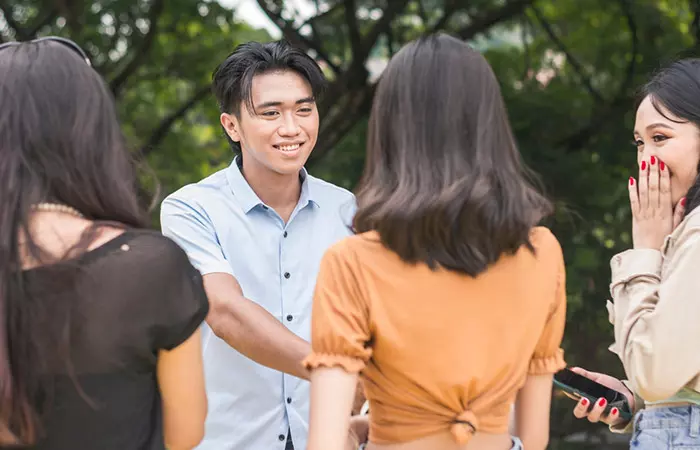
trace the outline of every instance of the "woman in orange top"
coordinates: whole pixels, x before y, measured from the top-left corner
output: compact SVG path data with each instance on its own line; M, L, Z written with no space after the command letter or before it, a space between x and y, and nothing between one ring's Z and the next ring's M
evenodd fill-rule
M370 405L368 450L472 450L545 449L548 437L552 374L565 366L560 346L564 329L566 301L564 261L558 241L547 229L535 226L552 209L550 204L529 182L511 131L497 81L485 58L458 39L440 34L410 43L391 60L378 85L369 126L366 166L357 197L358 209L353 224L357 234L342 241L327 251L322 261L315 294L312 318L312 353L304 362L311 372L311 412L308 450L339 450L353 447L347 442L351 407L359 373ZM510 437L509 416L515 402L513 433L521 439Z

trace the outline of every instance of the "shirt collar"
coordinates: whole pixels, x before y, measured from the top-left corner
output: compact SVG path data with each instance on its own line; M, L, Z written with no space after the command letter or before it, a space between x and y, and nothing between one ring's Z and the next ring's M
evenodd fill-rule
M264 204L253 190L245 179L241 171L242 167L242 160L239 154L237 155L227 170L227 178L233 195L237 198L246 214L258 206L265 206ZM298 204L298 208L302 208L310 204L320 207L314 195L314 191L310 185L308 173L303 166L299 174L301 181L301 192Z

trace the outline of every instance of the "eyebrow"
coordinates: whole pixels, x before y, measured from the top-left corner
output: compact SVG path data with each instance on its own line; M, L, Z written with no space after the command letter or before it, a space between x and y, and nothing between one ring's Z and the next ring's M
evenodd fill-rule
M275 106L281 106L283 103L279 101L268 101L270 102L265 102L257 105L255 108L256 110ZM314 97L306 97L296 101L295 104L300 105L298 104L309 103L315 103L315 101Z
M648 125L646 128L647 131L657 128L663 128L671 130L673 130L673 127L663 123L655 123ZM636 129L633 133L638 135L639 133Z

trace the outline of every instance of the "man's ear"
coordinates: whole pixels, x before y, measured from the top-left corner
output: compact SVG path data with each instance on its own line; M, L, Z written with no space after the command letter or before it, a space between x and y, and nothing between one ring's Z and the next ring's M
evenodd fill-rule
M228 113L222 113L220 116L220 122L223 127L230 138L235 142L240 142L241 138L240 131L240 123L238 119L233 115Z

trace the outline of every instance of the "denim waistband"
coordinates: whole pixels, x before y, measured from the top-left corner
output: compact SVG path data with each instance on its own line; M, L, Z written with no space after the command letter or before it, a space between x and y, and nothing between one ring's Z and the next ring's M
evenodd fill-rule
M524 448L521 441L518 437L512 436L512 441L513 445L510 450L524 450ZM364 450L366 445L367 444L361 444L358 449L359 450Z
M694 405L686 405L688 406L660 407L642 410L635 416L635 429L642 429L688 429L690 436L700 436L700 406Z

